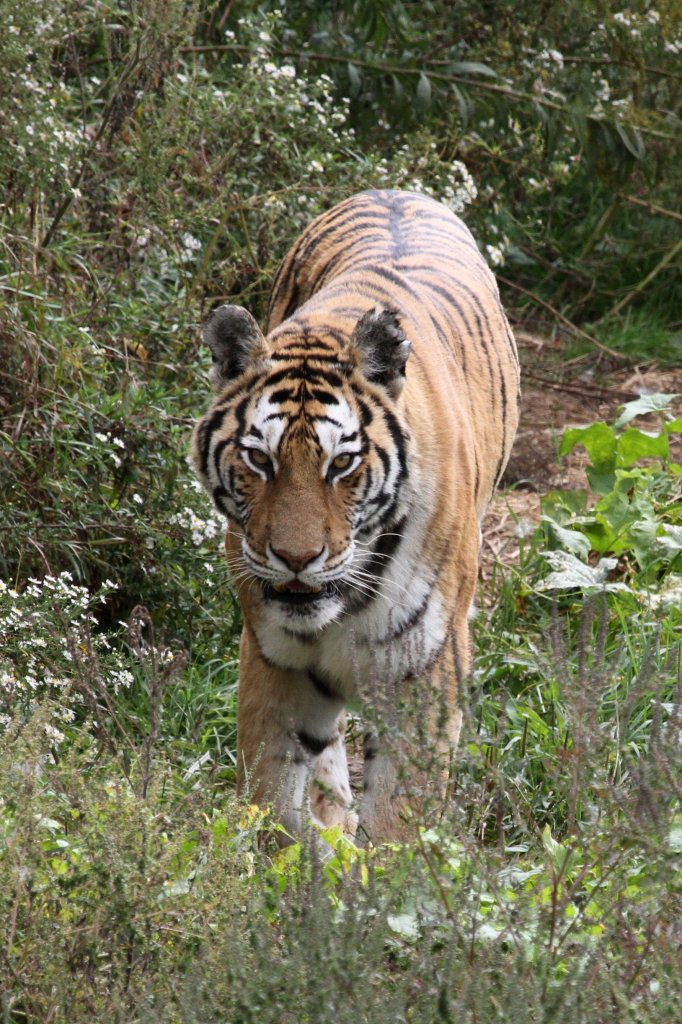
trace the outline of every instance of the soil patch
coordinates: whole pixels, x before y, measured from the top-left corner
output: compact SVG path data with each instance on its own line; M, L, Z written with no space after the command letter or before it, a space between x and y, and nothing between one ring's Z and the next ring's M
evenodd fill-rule
M599 354L576 360L565 360L563 342L546 340L524 331L517 331L522 380L522 399L520 425L512 454L502 482L503 489L495 495L484 523L481 568L483 578L489 580L498 564L513 564L518 560L519 539L533 529L540 516L540 496L548 491L560 489L589 490L585 474L586 456L580 449L567 458L558 459L557 452L562 433L566 428L587 425L595 421L613 422L620 406L645 394L662 393L682 393L682 369L662 370L650 364L620 366ZM682 400L680 396L672 406L677 416L682 416ZM677 457L682 457L682 442L677 441ZM654 430L658 421L651 417L651 425ZM641 418L637 424L645 427L646 419Z

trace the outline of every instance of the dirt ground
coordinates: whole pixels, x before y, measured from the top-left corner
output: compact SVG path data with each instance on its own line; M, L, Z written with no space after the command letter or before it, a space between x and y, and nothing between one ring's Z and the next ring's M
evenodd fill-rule
M638 365L620 363L596 350L577 360L565 360L563 342L547 340L517 329L522 378L522 400L520 424L515 444L503 481L503 489L494 497L483 528L482 575L489 578L496 563L513 564L518 556L519 536L530 531L540 517L540 495L554 489L588 489L585 474L586 455L579 449L566 459L556 457L559 443L564 428L587 425L599 419L610 424L617 415L619 406L644 394L682 392L682 369L661 370L649 363ZM676 416L682 416L682 396L673 405ZM644 429L646 419L636 423ZM656 420L651 419L651 427L655 430Z

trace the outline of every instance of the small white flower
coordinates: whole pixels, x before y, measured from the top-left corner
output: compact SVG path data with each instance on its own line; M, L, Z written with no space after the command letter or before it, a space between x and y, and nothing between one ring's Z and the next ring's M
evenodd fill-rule
M44 727L45 734L57 743L61 743L65 737L63 733L55 727L47 723Z
M505 260L503 249L498 245L486 244L486 250L488 255L488 259L491 265L496 266L504 265Z
M202 244L199 240L189 233L185 233L182 237L183 247L188 250L196 251L202 248Z
M139 493L135 492L132 496L132 501L139 505L143 505L144 503L143 499L140 495Z

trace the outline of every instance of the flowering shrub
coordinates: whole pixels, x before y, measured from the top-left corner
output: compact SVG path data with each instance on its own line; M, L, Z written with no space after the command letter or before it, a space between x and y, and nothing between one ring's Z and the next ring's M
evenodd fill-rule
M42 580L32 579L19 591L0 579L0 726L6 726L18 712L29 717L39 703L48 702L51 716L44 729L56 744L64 740L63 726L83 718L85 702L81 686L82 676L96 673L99 684L115 695L134 681L123 654L113 648L109 638L97 630L97 618L93 613L117 587L109 579L92 595L84 587L74 584L71 573L64 571L57 577L47 574Z
M0 41L0 91L5 99L0 106L0 185L5 193L4 200L30 186L60 186L68 179L72 159L84 137L82 127L74 116L71 90L57 75L53 75L51 65L54 41L66 35L66 11L49 0L33 0L25 4L16 4L9 0L0 0L0 17L3 29Z

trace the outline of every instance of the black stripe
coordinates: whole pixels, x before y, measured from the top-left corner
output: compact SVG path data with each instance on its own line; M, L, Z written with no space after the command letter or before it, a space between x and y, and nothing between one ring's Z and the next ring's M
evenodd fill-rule
M270 401L277 402L283 402L294 401L298 395L292 388L280 388L271 393L269 396Z
M312 684L317 692L326 698L332 700L339 701L344 700L342 696L328 681L311 670L308 670L308 676Z
M227 414L227 410L223 408L218 408L207 416L202 422L199 433L200 459L200 467L202 472L206 475L211 444L214 432L220 429Z
M296 734L297 738L302 746L313 756L317 756L323 752L326 748L334 742L334 737L319 738L311 735L303 730L299 730Z
M358 403L360 409L362 426L365 427L371 424L374 418L373 412L371 406L364 400L363 393L357 386L352 385L352 390Z
M326 405L338 404L338 399L336 395L326 391L321 390L318 388L312 388L307 392L310 399L315 400Z
M299 348L292 350L287 348L277 352L273 352L270 356L271 361L281 362L285 360L291 361L304 360L311 360L322 363L338 363L338 354L333 354L319 353L309 348Z

